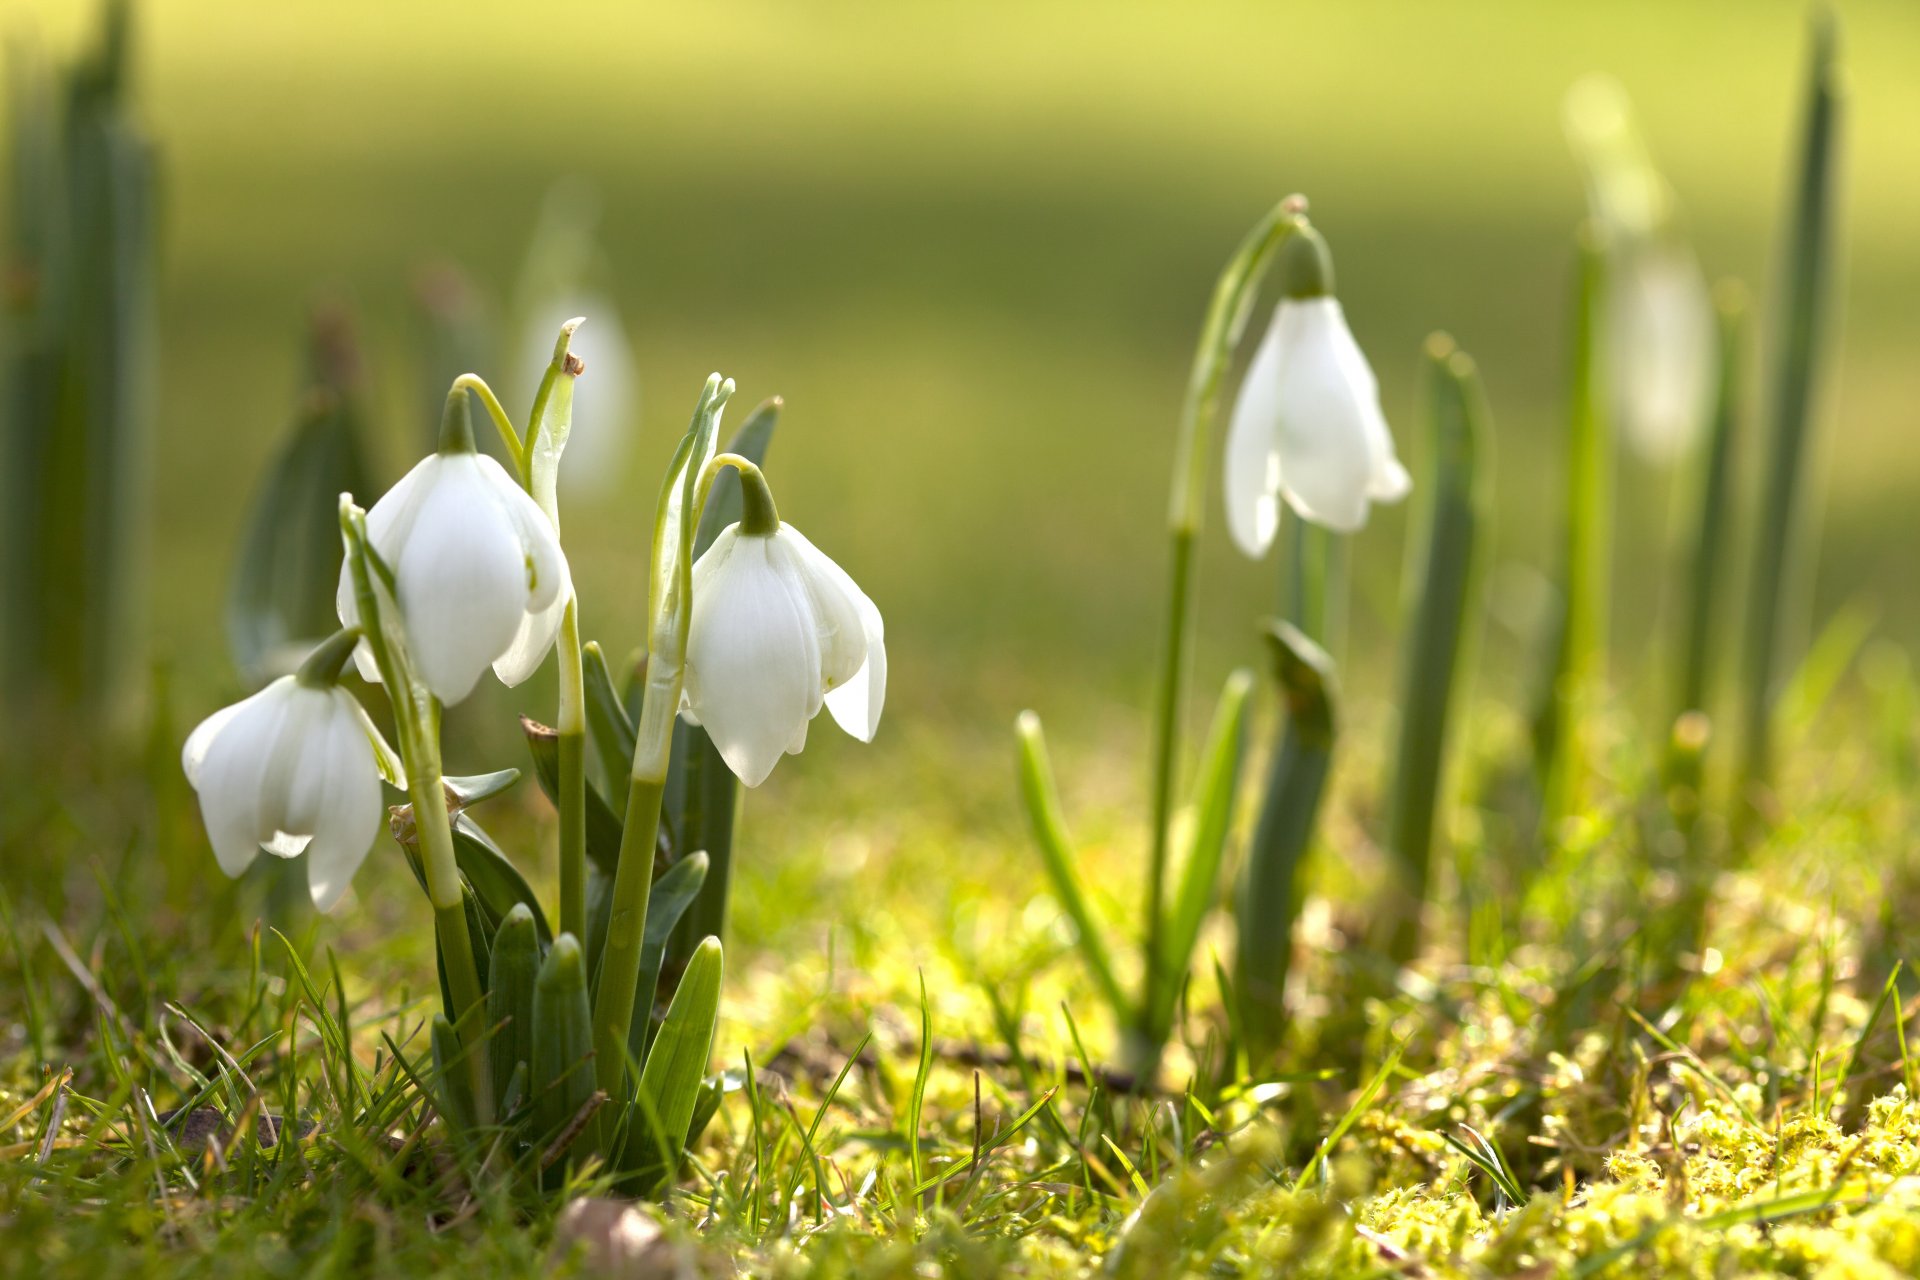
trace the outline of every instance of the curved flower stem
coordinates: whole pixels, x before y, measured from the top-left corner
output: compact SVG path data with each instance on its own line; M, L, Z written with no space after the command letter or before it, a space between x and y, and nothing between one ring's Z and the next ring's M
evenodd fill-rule
M741 532L749 536L770 536L779 530L780 520L769 486L762 470L752 461L736 453L721 453L712 458L703 469L698 479L695 523L704 514L712 484L725 467L733 467L741 477L742 516L740 522Z
M527 472L527 453L520 436L494 392L478 374L466 373L457 377L452 385L455 391L464 390L470 392L480 400L497 430L517 473L525 480Z
M1249 233L1217 281L1194 358L1179 429L1170 512L1171 565L1164 647L1155 706L1151 771L1152 803L1143 969L1145 986L1139 1008L1143 1011L1154 1007L1160 978L1165 886L1179 727L1182 716L1189 641L1192 629L1194 549L1202 523L1211 432L1226 374L1250 314L1260 281L1278 249L1304 220L1305 201L1291 195L1273 208Z

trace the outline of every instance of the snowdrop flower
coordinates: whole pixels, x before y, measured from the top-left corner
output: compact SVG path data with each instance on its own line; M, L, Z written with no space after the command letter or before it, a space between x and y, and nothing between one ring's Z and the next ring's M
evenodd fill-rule
M285 859L308 853L308 879L313 902L322 912L332 910L375 840L383 818L380 778L405 787L401 765L356 700L334 682L358 633L347 630L320 647L296 675L283 676L258 693L207 718L190 734L181 756L186 777L198 793L202 815L218 862L229 877L241 876L262 849Z
M824 704L845 732L864 742L873 740L885 696L886 658L882 615L851 577L795 529L779 520L757 472L743 475L747 503L743 520L725 529L692 569L692 604L687 646L683 715L706 730L731 769L749 787L764 782L783 753L799 753L805 746L809 723Z
M464 700L490 664L503 683L514 686L530 676L552 647L571 586L568 566L551 521L496 460L475 451L465 391L457 388L449 398L440 451L419 463L366 513L369 546L393 572L396 598L413 664L430 691L445 705ZM343 625L356 626L359 617L350 565L343 565L336 602ZM354 654L362 675L371 682L380 679L370 648L363 643Z
M1639 454L1655 462L1671 462L1699 438L1708 414L1713 382L1716 337L1709 289L1697 261L1684 243L1661 239L1622 246L1616 257L1609 310L1611 382L1628 440Z
M1351 334L1332 288L1332 266L1324 242L1313 228L1302 226L1282 248L1283 297L1249 367L1231 418L1226 451L1225 495L1229 526L1236 543L1252 558L1263 556L1277 532L1281 497L1303 518L1344 533L1364 527L1371 502L1395 502L1408 492L1412 482L1395 454L1372 371Z

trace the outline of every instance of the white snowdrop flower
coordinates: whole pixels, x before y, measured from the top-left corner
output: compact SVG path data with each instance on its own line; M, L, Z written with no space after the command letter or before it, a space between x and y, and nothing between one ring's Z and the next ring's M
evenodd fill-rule
M1610 327L1611 385L1628 441L1644 458L1663 464L1683 455L1700 436L1709 412L1716 356L1715 324L1709 288L1695 257L1683 243L1650 240L1625 246L1616 257L1608 312Z
M442 703L452 705L467 697L489 665L506 685L516 685L530 676L552 647L571 586L568 566L551 521L496 460L474 451L465 391L454 391L440 451L420 462L366 513L368 544L393 573L396 598L411 658L423 682ZM358 611L350 565L343 566L336 600L343 625L357 625ZM370 648L363 643L354 654L362 674L371 682L380 679Z
M1354 340L1332 288L1332 267L1323 241L1311 227L1301 227L1282 249L1283 297L1249 367L1233 411L1225 455L1225 498L1230 531L1240 548L1255 559L1265 554L1277 531L1282 498L1303 518L1342 533L1363 528L1372 502L1396 502L1411 489L1410 477L1396 456L1371 369Z
M183 770L198 794L202 814L219 866L232 878L242 874L262 849L282 858L308 854L308 879L313 902L322 912L333 909L376 838L384 818L380 778L405 787L401 765L357 701L334 682L354 634L348 631L316 652L298 675L281 677L253 696L208 716L189 736L182 754Z
M761 784L784 753L799 753L805 746L809 723L824 705L844 730L864 743L873 739L881 716L886 684L884 629L879 610L848 574L789 525L779 522L769 499L756 509L755 482L749 478L746 518L724 530L694 566L682 714L704 727L730 768L749 786Z

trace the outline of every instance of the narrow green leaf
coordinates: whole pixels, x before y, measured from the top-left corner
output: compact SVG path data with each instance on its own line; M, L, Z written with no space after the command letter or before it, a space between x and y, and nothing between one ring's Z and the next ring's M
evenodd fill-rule
M1163 1043L1170 1030L1178 994L1186 977L1205 917L1215 903L1228 834L1231 828L1244 749L1246 711L1254 679L1250 671L1234 671L1222 689L1197 778L1193 832L1178 893L1173 901L1171 918L1161 935L1165 951L1158 959L1161 969L1157 1006L1148 1012L1147 1034L1156 1043Z
M678 1168L701 1086L706 1075L718 1016L723 974L723 953L719 941L709 938L696 950L645 1061L639 1087L639 1114L626 1146L626 1166L637 1171L641 1185L649 1190L671 1179Z
M1808 93L1798 172L1793 187L1784 280L1770 360L1769 441L1764 466L1764 491L1753 540L1743 674L1745 754L1741 764L1742 802L1768 780L1771 764L1771 704L1780 667L1779 647L1791 623L1799 577L1805 567L1802 484L1808 458L1816 380L1826 342L1834 221L1834 196L1841 97L1836 55L1837 17L1824 7L1814 15Z
M1119 986L1101 936L1085 900L1074 863L1075 856L1062 814L1038 714L1025 710L1016 721L1022 794L1042 861L1055 893L1074 926L1077 943L1092 979L1107 1000L1117 1021L1127 1023L1132 1011Z
M471 1132L476 1126L476 1113L468 1080L468 1072L459 1065L464 1061L466 1052L454 1027L443 1014L437 1013L432 1018L430 1037L438 1104L444 1118L456 1132Z
M551 939L552 933L536 894L519 871L479 825L465 812L454 817L452 832L456 861L462 875L490 921L502 921L517 906L525 907L533 918L540 939L545 942Z
M1716 289L1718 375L1706 449L1698 464L1691 539L1686 567L1685 607L1673 709L1675 719L1687 711L1708 711L1714 673L1716 623L1727 607L1723 585L1739 434L1746 411L1744 400L1748 341L1747 304L1744 290L1729 280Z
M1550 834L1577 806L1587 770L1585 738L1588 704L1605 669L1611 532L1611 443L1599 344L1606 313L1605 247L1596 227L1584 224L1579 235L1569 380L1566 493L1562 542L1561 586L1557 612L1545 637L1547 662L1533 717L1536 771L1543 797L1542 828Z
M1300 872L1312 843L1336 737L1332 663L1326 654L1287 623L1277 623L1267 633L1287 716L1274 754L1237 906L1236 991L1250 1063L1255 1073L1265 1068L1278 1045L1286 1022L1285 987L1291 959L1293 929L1300 909Z
M531 1097L534 1109L531 1131L536 1144L548 1142L560 1134L581 1110L595 1091L595 1073L592 1061L591 1012L584 959L578 942L567 933L556 938L535 979L532 1009L532 1038Z
M1387 794L1386 846L1398 869L1381 896L1376 928L1388 957L1404 965L1419 947L1421 913L1429 891L1437 830L1443 840L1448 753L1473 654L1478 610L1474 607L1490 503L1485 453L1488 425L1477 372L1472 361L1441 334L1426 344L1430 439L1428 474L1415 490L1421 509L1412 526L1414 539L1408 563L1399 732Z
M541 937L532 911L524 904L516 904L505 916L493 939L488 989L488 1023L495 1029L491 1060L494 1071L496 1097L505 1099L515 1070L529 1070L533 1059L535 987L541 964Z
M647 1042L651 1034L652 1012L657 996L668 942L710 873L710 863L704 852L695 852L673 864L656 879L649 896L642 950L641 970L636 989L636 1006L629 1030L629 1049L636 1061L643 1061Z
M615 688L603 651L597 642L589 641L583 647L583 681L588 725L595 752L599 759L604 780L611 783L623 780L628 774L635 746L635 728Z

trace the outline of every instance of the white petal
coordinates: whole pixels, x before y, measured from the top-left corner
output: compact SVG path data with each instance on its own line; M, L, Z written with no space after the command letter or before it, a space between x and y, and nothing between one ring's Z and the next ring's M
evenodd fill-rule
M849 576L796 529L783 523L771 542L770 559L781 576L802 585L812 614L820 653L822 694L850 682L866 663L867 642L860 604L865 598Z
M877 730L885 698L887 664L882 616L872 600L859 588L850 575L796 531L786 528L801 550L804 564L818 579L833 586L853 606L859 625L859 660L851 675L837 683L830 682L825 694L826 707L843 730L863 742L871 742Z
M1237 545L1250 557L1261 558L1271 544L1278 528L1279 456L1277 449L1280 386L1280 326L1278 312L1252 359L1235 404L1226 443L1224 489L1228 527Z
M372 746L361 728L358 705L343 691L336 689L336 707L325 732L313 836L309 847L308 875L311 898L321 912L332 910L378 835L382 812L381 797Z
M287 696L295 681L286 676L249 698L205 721L192 735L183 756L189 778L198 793L203 820L220 867L231 877L238 877L259 853L262 837L272 837L274 825L263 826L262 789L268 763L286 718Z
M464 699L493 661L509 649L529 604L528 554L482 465L499 466L481 455L445 456L393 564L412 658L422 680L448 706Z
M1403 499L1412 488L1411 476L1396 457L1392 437L1381 406L1376 377L1343 319L1331 332L1333 347L1351 385L1355 388L1369 449L1370 467L1367 495L1372 501L1393 502Z
M732 770L747 786L759 786L817 709L822 698L818 643L804 587L784 580L769 559L770 539L740 536L737 526L724 531L694 568L685 688L688 704Z
M537 670L554 644L568 600L572 597L571 571L551 523L533 500L500 470L498 480L512 490L499 495L521 539L529 568L529 605L507 650L492 664L497 677L510 688L523 682Z
M1336 531L1351 532L1365 525L1373 470L1367 410L1378 406L1370 375L1361 383L1342 349L1352 341L1336 298L1282 301L1274 324L1280 334L1281 368L1278 402L1280 477L1283 494L1299 515Z
M434 453L418 463L382 496L366 514L367 539L374 551L391 567L394 562L400 541L413 526L423 497L439 470L440 455ZM357 626L360 622L351 563L343 557L341 575L336 594L336 609L343 627ZM364 641L355 647L354 660L361 677L370 683L380 683L380 675L370 646Z

